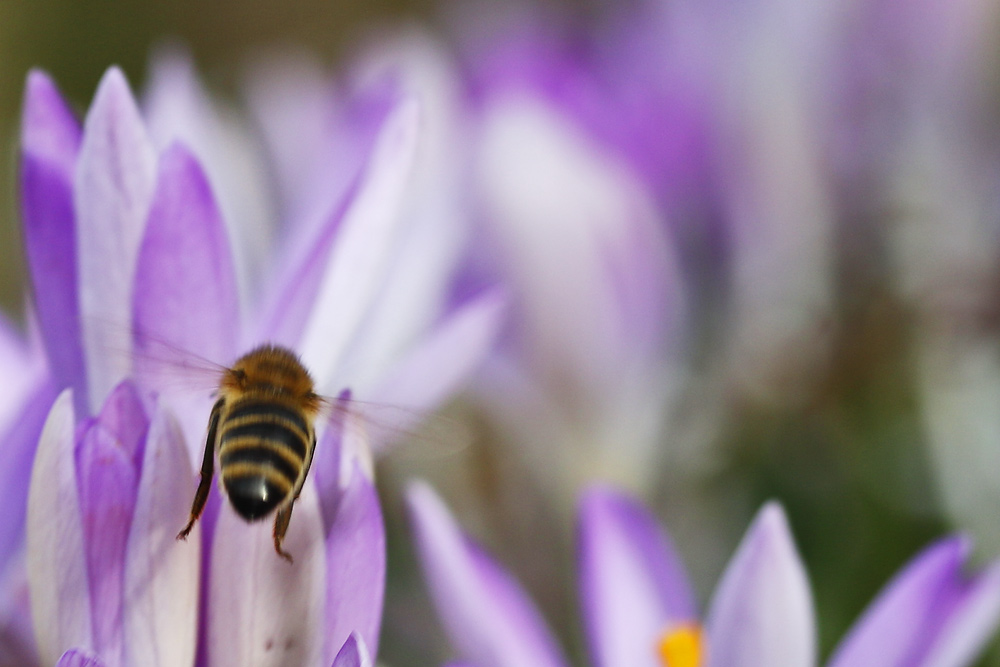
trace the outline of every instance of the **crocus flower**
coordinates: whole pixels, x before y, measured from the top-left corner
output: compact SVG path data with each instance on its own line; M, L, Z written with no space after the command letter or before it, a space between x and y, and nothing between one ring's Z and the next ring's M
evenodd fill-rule
M153 96L145 113L158 119L154 138L120 71L111 68L103 79L81 128L45 74L29 75L22 146L22 191L26 241L41 334L54 386L67 389L51 409L32 472L27 534L34 631L42 663L83 664L123 665L368 664L377 651L385 571L384 532L371 474L369 437L350 402L324 432L284 544L297 560L292 568L273 555L268 526L247 526L220 503L214 488L203 521L186 544L173 541L194 492L194 463L202 457L208 392L177 391L161 358L164 350L227 364L254 343L276 341L299 351L322 391L406 407L414 420L450 395L487 350L500 320L502 294L485 290L453 303L445 295L459 253L435 255L432 269L418 262L423 244L457 243L412 197L423 142L424 110L417 96L391 88L348 188L313 221L286 220L268 257L236 259L258 231L226 219L214 192L226 182L205 172L197 155L211 153L215 136L197 112L174 119L161 105L177 102L177 95ZM184 61L168 64L172 91L187 90L189 100L207 100ZM240 265L260 273L250 285L241 282ZM393 311L406 296L416 297L408 308ZM218 199L233 202L243 196L236 191ZM189 149L176 135L195 141Z
M669 538L646 509L621 494L601 487L588 490L581 503L577 562L582 609L591 664L603 667L696 667L700 665L806 667L817 664L816 630L809 582L780 506L770 502L759 511L725 570L702 621L683 566ZM963 538L948 538L933 544L911 561L883 590L835 650L827 664L836 667L926 665L955 667L971 664L1000 621L1000 562L969 579L963 572L969 544ZM417 547L435 605L462 664L472 667L499 667L519 665L562 666L568 664L550 630L516 581L462 532L439 497L426 485L414 484L409 493Z

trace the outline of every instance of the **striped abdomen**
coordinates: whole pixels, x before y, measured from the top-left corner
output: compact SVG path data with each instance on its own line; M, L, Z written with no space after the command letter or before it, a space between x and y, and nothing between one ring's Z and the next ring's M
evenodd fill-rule
M292 501L297 496L311 461L314 445L314 432L302 412L288 403L272 397L245 396L226 406L220 417L218 441L218 451L222 481L232 505L239 515L249 521L261 519L285 501Z

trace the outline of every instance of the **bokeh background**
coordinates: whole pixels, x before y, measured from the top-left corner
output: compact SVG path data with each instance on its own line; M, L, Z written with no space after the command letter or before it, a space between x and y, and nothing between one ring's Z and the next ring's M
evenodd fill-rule
M820 187L794 169L754 174L765 198L791 192L791 205L774 204L774 224L759 236L719 230L726 215L661 197L687 301L683 351L662 369L672 387L641 480L622 470L611 476L650 503L674 535L705 599L758 505L773 497L783 502L813 583L824 657L887 578L928 541L954 530L968 531L977 542L976 563L1000 557L1000 305L997 278L1000 219L1000 153L997 149L996 64L1000 33L994 2L955 3L955 15L931 2L896 3L865 0L827 9L832 45L859 57L841 69L861 68L862 92L808 77L808 66L786 81L787 62L762 57L752 73L768 80L769 66L781 72L769 99L766 92L734 141L745 149L785 142L792 155L803 135L827 157ZM23 82L29 67L47 69L79 111L85 109L104 69L118 63L141 91L152 51L169 43L188 48L209 90L238 106L247 65L273 51L301 50L325 65L333 77L356 51L396 28L427 30L460 57L469 10L458 4L380 0L268 2L260 0L159 3L64 0L0 0L0 306L22 322L25 281L16 200L16 135ZM585 664L572 578L572 515L575 490L602 469L583 448L559 447L550 471L536 469L517 428L474 388L445 412L469 428L466 444L431 453L413 446L379 463L390 536L390 576L381 660L388 665L434 665L448 653L413 562L400 495L407 479L421 475L438 486L465 526L518 575L546 613L577 664ZM645 11L651 3L566 2L537 5L557 35L611 31L629 11ZM826 277L818 297L775 304L747 287L755 280L805 284L818 264ZM819 130L788 123L784 85L808 87ZM796 215L824 220L807 243L795 229ZM776 16L801 14L797 3L761 2ZM819 188L822 207L803 205ZM982 664L1000 664L996 648ZM862 118L862 132L843 119Z

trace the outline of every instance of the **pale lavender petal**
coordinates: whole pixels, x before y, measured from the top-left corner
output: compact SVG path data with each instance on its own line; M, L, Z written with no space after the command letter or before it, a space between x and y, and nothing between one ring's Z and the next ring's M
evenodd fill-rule
M622 383L631 380L646 381L651 373L649 344L661 344L666 304L676 312L675 284L668 299L663 293L669 274L660 219L651 196L633 173L608 150L575 128L570 119L539 100L511 95L492 103L485 117L476 168L490 222L498 240L498 251L518 296L527 355L547 383L573 382L582 399L599 406L612 405L622 395ZM633 249L645 243L639 263L628 264ZM615 445L619 452L629 453L620 442ZM641 331L640 346L632 335Z
M163 149L177 141L184 143L204 168L226 225L232 247L234 269L243 300L247 299L263 277L262 267L273 251L274 236L272 224L276 218L270 199L272 174L268 173L259 143L241 116L219 101L213 100L200 83L191 55L181 48L174 46L156 50L151 60L148 86L142 102L151 135L158 148Z
M433 329L398 361L387 376L382 379L371 394L371 399L380 403L402 407L413 411L414 418L421 413L432 411L457 391L483 360L492 348L501 328L506 310L507 298L504 290L496 289L487 292L459 308ZM414 424L398 424L404 429Z
M351 80L360 82L368 96L378 92L411 95L420 101L422 122L412 179L407 188L403 228L383 286L350 354L344 383L364 396L372 381L382 377L402 350L406 350L440 318L457 265L470 232L467 207L467 176L462 152L471 140L468 116L460 106L457 73L442 45L416 33L407 33L397 38L378 40L362 56Z
M27 506L32 465L42 429L58 392L50 382L44 382L17 407L19 411L17 416L0 435L0 477L0 506L6 508L0 522L0 575L7 568L13 557L23 548Z
M299 55L283 55L259 65L247 80L248 105L262 135L271 158L285 213L284 218L293 221L324 213L343 192L357 169L351 157L345 160L333 131L334 122L339 111L332 81L315 61Z
M769 503L761 509L729 564L713 597L707 619L708 653L711 664L720 667L810 667L816 663L816 630L810 587L782 509L776 503Z
M227 503L222 508L214 531L209 578L208 627L208 662L215 667L302 665L319 664L323 652L324 610L326 586L326 560L322 530L322 519L315 488L308 480L295 506L283 547L295 560L291 564L275 553L272 537L273 516L261 522L250 524L239 518Z
M22 124L21 187L21 202L24 242L34 295L34 302L46 349L57 380L61 386L74 388L78 408L83 407L85 382L77 296L75 217L73 206L73 177L80 141L80 127L50 79L40 71L32 71L28 77Z
M196 530L183 543L174 538L188 518L190 499L187 494L179 492L178 481L192 479L194 475L180 428L170 415L161 409L155 414L149 429L131 530L128 536L124 574L125 645L124 664L157 667L183 667L191 665L195 654L201 550L201 532Z
M134 319L136 334L137 372L145 367L140 365L145 352L154 357L158 345L166 344L219 363L228 362L233 353L239 328L238 296L229 240L212 192L201 166L187 148L174 143L161 155L157 186L139 251L134 294Z
M315 305L299 346L304 363L315 373L318 386L330 387L349 344L368 311L373 296L381 285L402 219L403 196L411 178L420 126L420 111L416 101L409 100L400 104L385 122L363 175L357 196L346 213L317 296Z
M329 258L332 245L336 239L346 212L351 209L357 196L357 185L348 190L343 201L336 205L316 231L308 230L297 237L303 239L300 245L288 250L284 259L278 263L278 270L272 281L273 286L267 293L262 301L260 323L248 322L248 334L244 342L249 344L261 340L267 340L293 348L297 348L314 305Z
M835 651L829 663L829 667L845 667L876 662L888 665L904 665L911 659L918 645L927 643L935 620L944 608L947 599L957 594L960 570L969 550L968 542L958 537L941 542L927 549L915 559L887 585L854 626Z
M466 538L440 499L430 487L422 483L414 483L407 493L417 550L434 603L452 644L463 658L481 667L517 667L525 665L536 667L563 666L567 664L556 642L538 611L515 581L494 562Z
M698 617L695 598L682 563L670 539L646 509L622 495L609 489L598 487L588 491L581 502L578 544L579 585L587 634L593 663L599 667L659 665L656 648L663 633L675 625L697 623Z
M86 120L74 182L79 301L82 319L84 354L89 390L89 404L92 411L130 370L128 330L131 320L133 283L137 258L156 179L156 156L125 78L118 68L110 68L102 79Z
M385 530L378 495L371 481L356 463L352 467L350 480L339 500L335 518L326 540L327 563L325 640L327 644L327 659L355 632L377 654L386 576L386 555Z
M74 461L75 425L71 391L64 391L53 406L40 438L31 477L27 515L27 564L32 616L39 653L43 664L55 664L61 654L72 647L93 647L89 585L82 524Z
M975 578L962 594L949 614L921 667L964 667L974 663L976 658L995 635L1000 618L1000 565L994 563L990 568Z
M332 667L370 667L372 663L371 654L367 648L363 639L356 633L351 633L333 661Z
M85 427L76 450L77 480L87 568L89 578L94 646L104 658L116 664L122 659L124 643L123 623L124 615L123 595L125 552L137 496L140 464L148 426L139 397L131 383L122 383L111 393L99 418Z
M96 656L88 652L78 649L72 649L67 651L60 657L56 667L104 667L105 663Z

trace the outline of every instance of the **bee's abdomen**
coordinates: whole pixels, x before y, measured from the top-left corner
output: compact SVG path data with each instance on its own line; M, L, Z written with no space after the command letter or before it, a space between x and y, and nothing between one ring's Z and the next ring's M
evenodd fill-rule
M222 480L234 509L244 518L251 521L265 517L292 493L303 467L308 451L310 437L307 424L298 412L280 403L241 401L228 410L220 426L219 455Z

